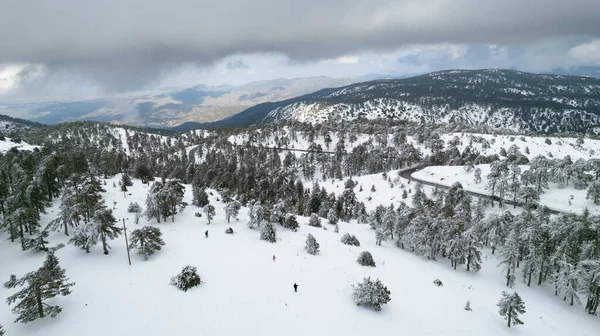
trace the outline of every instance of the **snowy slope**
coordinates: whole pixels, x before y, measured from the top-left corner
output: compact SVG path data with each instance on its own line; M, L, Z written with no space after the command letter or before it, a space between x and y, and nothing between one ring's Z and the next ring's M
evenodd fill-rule
M526 324L509 330L497 312L496 303L505 287L495 258L486 252L482 272L455 271L443 262L432 262L386 243L379 247L374 244L373 231L366 225L340 223L340 233L306 226L307 218L299 218L302 227L295 233L277 227L278 243L272 244L260 241L258 231L245 227L247 209L242 209L239 221L226 224L221 205L214 194L210 200L217 208L217 216L212 225L207 225L204 218L194 218L195 207L191 206L176 216L176 222L158 223L167 246L146 262L132 254L132 266L128 266L123 236L111 242L112 252L106 257L97 246L88 254L69 245L56 253L71 280L76 282L72 295L54 300L64 309L60 316L26 324L13 324L9 306L0 304L0 319L9 335L47 336L148 335L338 335L357 336L398 332L413 335L507 335L519 334L536 336L595 335L600 328L600 320L584 314L582 308L568 306L559 299L547 300L552 294L552 288L528 288L518 282L516 287L527 305L527 313L521 317ZM366 276L380 279L391 291L392 301L378 313L355 305L351 298L351 286ZM40 266L44 256L20 251L19 246L2 239L3 252L0 256L0 279L7 279L10 272L20 275ZM125 211L130 200L143 204L148 187L135 180L127 198L112 185L118 176L108 181L105 198L108 205L116 201L116 218L132 218ZM196 265L205 284L184 294L169 285L169 279L187 264ZM311 232L321 245L321 255L311 256L303 251L305 236ZM370 250L377 264L376 269L359 266L355 260L362 250ZM356 234L361 243L360 248L343 245L338 240L345 232ZM56 215L56 204L42 219L42 225ZM131 219L126 222L130 231L147 223L143 218L137 227ZM66 241L62 234L52 234L53 243ZM472 313L462 310L467 299L471 301ZM227 236L223 230L231 225L237 234ZM443 281L444 287L435 287L432 282L436 277ZM0 297L6 297L14 291L0 288ZM191 204L191 191L188 186L184 200ZM292 283L299 283L298 293L294 293ZM204 239L204 230L209 230L210 238ZM274 253L278 261L270 259Z
M35 148L40 147L38 146L30 145L22 141L18 143L16 143L12 142L10 138L5 138L4 140L0 140L0 153L4 153L8 151L12 148L15 147L20 150L32 150Z
M474 171L466 172L463 166L433 166L427 167L412 174L413 178L446 186L450 186L455 182L460 182L465 190L471 191L483 194L491 194L485 188L487 181L486 177L490 170L490 165L477 165L481 170L482 182L477 184L474 181ZM591 213L600 214L600 207L594 204L593 200L586 200L587 189L582 190L578 190L572 187L572 185L561 188L555 183L549 183L550 189L541 194L539 204L544 205L552 209L567 212L581 213L586 207ZM529 169L528 165L521 166L522 171ZM506 198L511 199L513 195L507 195ZM508 208L513 208L509 204Z

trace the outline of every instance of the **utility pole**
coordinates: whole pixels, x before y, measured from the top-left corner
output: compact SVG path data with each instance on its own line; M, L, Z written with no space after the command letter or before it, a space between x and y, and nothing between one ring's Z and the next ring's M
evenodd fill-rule
M123 229L125 238L127 254L128 256L129 265L131 265L131 261L129 248L127 235L125 223L126 218L123 218ZM128 221L128 218L127 219Z

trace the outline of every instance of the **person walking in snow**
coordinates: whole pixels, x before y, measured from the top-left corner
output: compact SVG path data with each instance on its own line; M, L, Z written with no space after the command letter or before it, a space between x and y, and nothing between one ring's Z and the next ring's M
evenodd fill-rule
M206 230L205 233L205 238L208 238L208 230Z
M296 293L297 291L298 286L295 282L293 286L295 291Z
M272 258L274 262L275 260L276 262L276 257L274 254Z

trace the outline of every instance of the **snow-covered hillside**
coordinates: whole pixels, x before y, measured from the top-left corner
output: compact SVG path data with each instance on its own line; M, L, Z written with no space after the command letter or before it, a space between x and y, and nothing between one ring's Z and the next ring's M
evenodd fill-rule
M526 303L527 313L520 317L526 323L518 329L508 329L504 320L498 315L496 305L505 287L496 258L485 249L483 269L477 273L455 270L441 262L433 262L387 243L377 247L370 226L353 223L339 223L340 232L336 234L328 223L328 230L306 226L307 218L297 217L301 225L297 233L276 226L278 241L273 244L259 240L259 232L246 227L247 209L242 208L239 221L226 222L222 203L217 201L219 195L214 191L210 199L217 209L217 216L209 226L204 218L195 217L196 207L191 205L175 217L175 221L158 224L143 219L137 226L125 209L132 200L143 205L148 187L135 180L126 198L114 184L118 177L107 180L105 200L109 206L116 202L114 213L118 219L125 218L129 232L148 224L161 228L166 246L146 262L132 252L132 265L128 266L124 237L111 242L110 254L105 256L97 245L88 253L69 245L58 251L57 255L69 278L76 283L70 296L55 298L51 303L60 305L64 311L55 318L48 318L27 324L13 324L14 316L7 305L0 305L0 319L8 335L50 336L95 335L220 335L362 335L393 330L416 335L512 335L516 332L532 336L595 335L600 328L600 320L591 317L553 297L552 288L542 287L529 288L518 282L516 287ZM354 305L351 295L352 286L367 276L381 279L391 292L392 301L379 312ZM11 273L21 275L42 265L43 255L21 252L18 245L1 239L0 278L6 280ZM188 264L196 266L205 284L186 293L169 286L169 279ZM319 256L308 255L303 249L307 233L313 234L321 246ZM362 267L356 261L359 253L365 249L373 254L377 267ZM361 242L360 248L344 245L338 241L343 233L355 234ZM56 216L58 202L42 218L43 225ZM50 236L52 243L66 242L66 237L59 232ZM187 186L184 200L191 204L191 189ZM14 292L0 287L0 296L5 297ZM432 281L438 278L443 282L443 287L435 287ZM472 312L463 310L467 300L471 301ZM236 234L228 235L223 231L231 225ZM374 181L378 190L384 189L381 181ZM296 294L293 289L294 282L300 285ZM204 238L204 230L209 230L209 238Z
M385 119L433 123L450 123L469 126L478 126L545 133L572 131L600 133L600 118L598 114L600 87L600 80L592 78L554 75L540 75L509 70L486 69L482 70L466 70L442 71L405 79L381 80L349 85L341 88L323 90L307 95L275 103L260 104L214 124L226 126L243 126L268 123L284 119L315 123L334 120Z
M20 150L32 150L37 147L40 147L31 145L19 140L18 142L13 142L13 139L5 137L3 137L5 138L0 140L0 153L4 153L12 148L16 148Z

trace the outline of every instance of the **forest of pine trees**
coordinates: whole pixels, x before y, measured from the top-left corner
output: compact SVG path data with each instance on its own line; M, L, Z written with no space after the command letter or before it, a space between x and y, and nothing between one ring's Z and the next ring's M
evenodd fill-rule
M309 216L314 226L354 220L372 227L377 245L392 242L400 248L447 264L456 270L475 272L481 269L481 258L484 247L499 256L504 270L500 275L509 288L519 282L527 286L547 284L553 288L555 296L569 305L581 304L589 314L597 314L600 297L600 217L589 213L550 215L547 209L538 205L539 195L549 188L550 183L588 190L587 197L595 203L600 202L600 160L553 159L539 156L529 160L515 144L498 155L484 156L470 145L459 150L459 138L444 143L439 134L446 130L424 125L403 125L374 121L353 123L341 122L326 126L288 122L243 130L217 130L210 134L155 134L126 129L126 144L113 133L108 125L92 123L65 124L23 135L24 140L41 145L33 151L12 150L0 155L0 230L6 232L8 241L25 250L48 252L48 232L56 231L69 237L69 243L89 253L94 246L100 244L104 253L109 254L109 241L123 233L111 209L104 204L102 179L122 173L120 189L125 197L132 176L149 185L144 211L138 204L131 209L132 213L145 215L159 223L174 219L183 207L183 184L191 184L194 205L202 207L209 224L215 214L215 207L208 201L207 187L224 195L226 220L237 220L241 206L249 207L247 226L260 230L261 240L277 242L275 226L294 230L299 226L295 216ZM484 217L482 200L474 201L457 182L448 190L437 190L428 197L419 183L401 198L412 197L412 206L382 204L369 213L354 191L362 187L347 179L342 193L330 193L312 179L345 179L360 175L385 173L418 163L444 165L463 165L468 171L478 164L491 163L491 172L486 176L488 192L497 197L492 205L510 202L524 206L524 211L517 216L508 212ZM134 234L131 244L144 259L159 250L163 243L159 232L144 228ZM263 145L272 136L278 148L288 148L291 142L300 137L310 142L308 151L296 156L291 151L277 150ZM41 227L40 218L56 199L59 205L47 226ZM231 134L247 134L248 141L241 146L225 141ZM331 139L334 132L338 141L327 142L325 150L313 141L320 136ZM427 157L406 138L410 135L431 152ZM189 158L185 147L197 144L196 163ZM482 183L481 169L475 167L473 171L475 183ZM349 236L341 239L346 244L361 245ZM357 143L358 134L370 135L367 141ZM27 315L41 317L60 310L55 310ZM16 278L8 285L30 281ZM470 142L483 142L482 138L472 137ZM526 171L518 166L530 164Z

